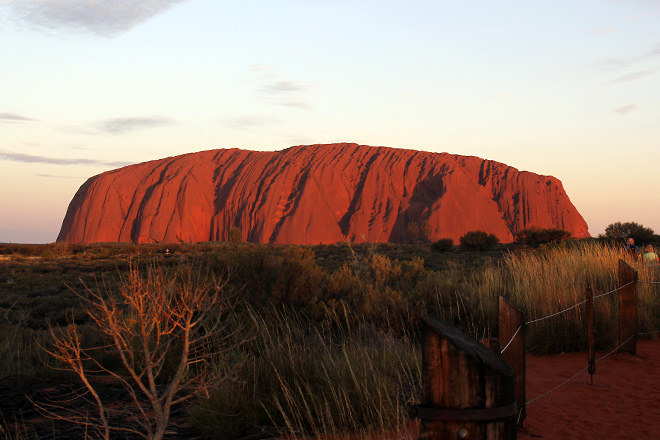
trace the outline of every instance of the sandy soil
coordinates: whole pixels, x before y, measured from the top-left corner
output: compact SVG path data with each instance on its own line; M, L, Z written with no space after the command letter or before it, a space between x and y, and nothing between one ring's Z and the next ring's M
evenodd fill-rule
M635 439L649 439L660 438L660 340L638 342L637 356L625 354L614 354L597 363L594 384L590 385L589 375L585 372L566 385L530 404L527 409L527 417L524 423L525 430L519 432L518 438L523 440L542 438L547 440L572 439L576 440ZM588 365L584 352L543 357L527 357L527 400L532 400L565 381ZM598 353L597 358L605 354Z

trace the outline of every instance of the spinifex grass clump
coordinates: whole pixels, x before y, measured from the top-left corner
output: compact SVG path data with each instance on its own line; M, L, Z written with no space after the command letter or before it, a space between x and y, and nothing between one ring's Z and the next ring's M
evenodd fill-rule
M655 284L660 282L660 266L655 264L649 264L645 265L640 263L633 266L638 272L638 278L643 281L637 284L638 298L638 329L641 337L660 335L660 284ZM650 283L644 282L649 281Z
M528 350L538 353L547 353L580 350L586 347L586 337L584 319L584 305L544 320L548 316L569 308L585 299L585 288L591 287L595 295L603 294L618 288L618 262L623 256L619 249L592 242L588 242L572 247L555 246L538 251L510 253L498 263L498 268L488 265L466 277L464 288L467 294L472 294L471 306L474 316L480 316L476 311L483 310L484 324L496 322L497 296L502 294L525 312L527 321L533 321L527 327ZM596 344L600 348L611 347L616 340L618 328L617 313L618 293L612 293L595 299ZM640 298L640 310L646 309L640 316L640 328L660 328L660 316L645 311L660 309L660 298L642 294ZM637 269L640 265L630 262Z
M384 430L403 426L408 420L405 410L405 405L416 401L420 378L421 353L408 337L377 330L370 324L355 324L350 312L344 309L341 316L329 311L332 328L322 327L290 309L271 310L250 312L250 332L255 339L248 345L239 380L218 390L195 413L196 422L217 438L237 438L255 433L261 426L268 431L313 434L333 432Z

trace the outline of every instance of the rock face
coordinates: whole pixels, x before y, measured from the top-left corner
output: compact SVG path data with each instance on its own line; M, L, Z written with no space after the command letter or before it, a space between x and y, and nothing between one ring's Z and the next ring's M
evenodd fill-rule
M137 243L227 241L231 227L239 227L244 241L264 243L311 244L351 241L411 243L419 236L432 240L451 237L455 242L468 231L481 230L494 234L503 242L511 242L516 231L529 227L557 227L570 231L574 237L589 237L587 224L570 201L558 179L517 170L501 163L473 157L351 144L332 144L293 147L279 152L262 152L233 149L204 151L124 167L92 177L80 187L70 204L57 241L81 243L104 242L132 242Z

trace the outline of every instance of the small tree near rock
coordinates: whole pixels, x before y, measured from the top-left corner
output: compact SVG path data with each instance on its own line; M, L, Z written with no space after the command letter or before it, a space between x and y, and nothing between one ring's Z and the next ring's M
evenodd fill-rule
M653 229L645 227L639 223L633 222L616 222L609 225L605 228L605 233L600 235L599 238L618 243L625 243L628 238L633 238L637 245L654 242L656 237Z
M82 297L84 309L105 344L89 348L83 346L83 339L77 325L73 324L62 330L50 328L53 341L52 348L46 349L65 369L74 372L96 405L96 414L85 412L66 416L58 415L64 404L40 406L49 416L84 425L86 431L95 430L100 438L109 439L111 431L121 431L148 439L161 440L170 424L173 407L203 394L232 378L232 366L227 362L228 355L240 342L236 337L238 330L232 317L233 300L223 290L224 282L209 274L203 275L187 265L181 265L173 274L152 266L143 274L136 265L131 265L127 277L120 282L119 295L88 288ZM110 405L101 397L94 380L100 377L110 378L126 390L132 401L130 405ZM101 354L113 356L121 364L120 368L110 368L100 361Z
M229 231L229 235L230 241L234 246L239 246L237 245L241 244L242 238L242 232L240 228L236 227L232 227Z
M491 248L499 242L499 240L494 234L479 230L468 232L459 239L460 243L464 248L472 250L481 251L487 250Z

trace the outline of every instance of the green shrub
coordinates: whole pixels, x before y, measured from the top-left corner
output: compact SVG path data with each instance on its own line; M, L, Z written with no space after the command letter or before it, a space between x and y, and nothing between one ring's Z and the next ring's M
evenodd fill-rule
M443 253L452 250L454 245L453 239L449 238L443 238L436 241L431 244L431 249L436 252L441 253Z
M604 240L621 244L625 243L628 238L633 238L638 246L648 243L654 242L656 236L653 229L645 227L642 225L635 222L617 222L607 226L604 234L602 234L598 237Z
M567 239L571 236L571 233L565 230L558 228L544 228L530 227L532 228L527 228L520 231L515 235L514 242L517 244L537 247L542 244L551 243L557 243Z
M242 240L242 232L240 228L236 227L232 227L229 231L229 239L232 244L236 246L240 244Z
M494 234L479 230L471 231L460 237L460 244L467 249L481 251L483 251L491 248L499 242L499 240Z
M298 306L306 305L313 301L319 291L323 279L325 274L316 264L313 250L300 247L292 247L287 249L283 252L283 256L279 260L280 264L276 272L270 299L275 302Z

